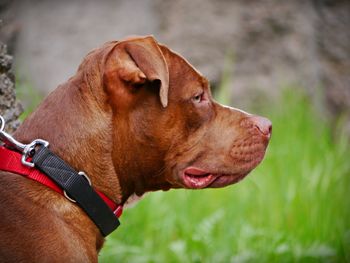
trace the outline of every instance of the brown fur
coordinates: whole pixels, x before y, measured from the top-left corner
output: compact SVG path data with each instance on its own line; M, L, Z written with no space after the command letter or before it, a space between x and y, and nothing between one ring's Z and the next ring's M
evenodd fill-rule
M271 128L267 120L219 104L213 101L207 80L203 77L184 59L166 47L157 43L153 37L136 37L117 42L110 42L88 54L73 77L53 91L15 133L16 140L27 143L39 137L50 142L50 149L61 157L78 171L86 171L94 187L118 203L123 203L133 194L141 195L149 191L188 187L181 178L185 167L194 166L222 176L207 187L220 187L234 183L241 179L262 160L270 135ZM0 262L97 262L98 253L103 243L103 238L95 225L77 206L55 192L37 183L15 174L0 172L0 207L2 212L0 219ZM202 92L204 100L198 104L192 99Z

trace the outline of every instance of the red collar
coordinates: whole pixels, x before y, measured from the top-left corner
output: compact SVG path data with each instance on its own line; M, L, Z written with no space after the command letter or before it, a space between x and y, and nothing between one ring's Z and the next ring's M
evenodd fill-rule
M0 170L15 173L36 181L46 186L63 195L63 190L60 188L49 178L46 175L35 168L31 168L22 164L21 159L22 155L19 153L8 149L0 145ZM121 216L123 209L123 205L118 205L104 194L96 190L97 194L98 194L110 208L117 217Z

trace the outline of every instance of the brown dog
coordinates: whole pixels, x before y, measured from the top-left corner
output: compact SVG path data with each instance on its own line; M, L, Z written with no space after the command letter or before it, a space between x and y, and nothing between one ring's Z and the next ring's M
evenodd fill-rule
M238 182L262 161L271 133L271 123L267 119L251 115L239 110L223 106L213 101L207 80L196 71L186 60L163 45L158 44L152 36L131 38L121 41L110 42L88 54L75 75L49 95L32 115L22 125L14 135L19 142L28 143L37 138L41 138L50 142L50 149L78 171L83 171L90 177L93 187L108 196L121 205L133 194L140 196L146 192L174 188L189 188L222 187ZM96 262L104 240L98 228L79 207L51 189L14 173L0 172L0 262Z

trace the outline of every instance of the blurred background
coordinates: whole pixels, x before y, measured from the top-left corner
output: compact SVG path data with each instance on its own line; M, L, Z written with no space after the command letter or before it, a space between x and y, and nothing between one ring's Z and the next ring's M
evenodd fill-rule
M96 1L0 0L1 41L7 45L8 53L13 56L14 64L12 71L16 77L16 92L25 110L22 119L51 91L74 74L83 57L91 50L107 41L119 39L129 35L154 35L157 39L185 57L210 80L216 100L271 118L274 126L272 140L263 163L243 182L224 189L193 191L176 190L150 194L133 208L126 210L122 218L123 226L110 236L100 256L101 262L350 262L350 151L349 147L350 125L350 0L296 0L292 1L264 0L116 0ZM6 104L9 99L3 95L1 104ZM18 114L19 108L9 104Z

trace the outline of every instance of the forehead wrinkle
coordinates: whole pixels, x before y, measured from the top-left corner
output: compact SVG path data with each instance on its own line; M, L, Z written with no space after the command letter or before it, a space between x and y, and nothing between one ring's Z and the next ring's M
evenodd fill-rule
M210 85L208 79L203 76L200 75L200 80L201 84L204 89L209 89Z

